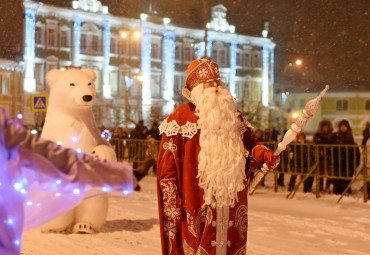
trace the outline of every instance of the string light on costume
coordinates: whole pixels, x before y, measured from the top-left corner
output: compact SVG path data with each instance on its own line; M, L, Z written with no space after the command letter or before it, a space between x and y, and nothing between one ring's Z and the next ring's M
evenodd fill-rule
M82 149L81 148L77 148L76 151L78 153L82 153Z
M71 138L71 140L73 143L77 143L78 141L78 137L74 136Z
M62 145L62 141L57 141L57 145L61 146Z
M129 193L129 191L125 190L123 192L124 195L128 195Z
M106 129L102 131L101 136L102 138L108 141L111 139L112 135L112 133L108 130Z
M21 120L22 118L23 120L23 114L19 113L17 115L17 119Z
M100 189L104 192L109 192L113 189L109 186L105 186Z
M13 218L7 218L9 219L5 220L5 224L6 223L10 225L14 223L14 222Z
M56 197L60 197L61 195L61 193L59 192L55 194Z
M21 190L23 185L19 182L16 182L13 186L16 191L20 191Z
M27 194L27 193L26 189L22 188L20 191L21 194Z
M31 131L31 134L36 135L38 133L37 129L33 128Z
M79 195L80 193L80 189L76 188L74 189L73 190L73 194L75 195Z
M29 206L33 205L33 202L32 201L28 201L27 200L26 205Z
M58 185L61 184L62 181L59 179L57 180L56 181L57 186Z
M17 246L21 245L20 244L20 242L17 238L15 241L14 239L14 244Z
M36 206L39 207L40 207L40 203L37 203Z

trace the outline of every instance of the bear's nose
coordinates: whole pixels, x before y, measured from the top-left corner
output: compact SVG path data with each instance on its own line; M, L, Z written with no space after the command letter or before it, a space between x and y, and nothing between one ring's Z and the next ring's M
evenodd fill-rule
M91 101L93 97L90 95L85 95L82 97L85 102L87 102Z

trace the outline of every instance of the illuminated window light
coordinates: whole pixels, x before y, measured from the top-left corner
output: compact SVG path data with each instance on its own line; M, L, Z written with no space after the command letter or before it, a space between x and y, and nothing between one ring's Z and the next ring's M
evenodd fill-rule
M73 189L73 194L77 195L80 194L80 189L76 188L77 189Z
M137 32L134 32L134 38L137 39L141 37L141 33L139 31L135 31Z

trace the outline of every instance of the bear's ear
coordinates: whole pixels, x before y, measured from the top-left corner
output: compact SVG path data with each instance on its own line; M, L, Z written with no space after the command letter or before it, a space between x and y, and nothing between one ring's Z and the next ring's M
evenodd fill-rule
M90 69L86 69L85 72L93 79L94 83L96 79L96 74L94 70Z
M62 71L61 71L57 69L53 69L49 71L46 75L46 79L47 83L50 87L54 85L59 77L61 76Z

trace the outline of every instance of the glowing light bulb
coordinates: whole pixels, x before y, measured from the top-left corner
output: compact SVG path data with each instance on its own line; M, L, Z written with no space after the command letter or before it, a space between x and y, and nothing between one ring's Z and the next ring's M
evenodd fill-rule
M36 134L39 132L35 129L32 129L31 132L31 134L35 135Z
M82 152L81 148L77 148L76 151L77 153L81 153Z
M20 242L17 238L15 241L14 239L14 244L18 246L20 245Z
M71 139L73 143L77 143L78 139L76 136L73 136Z
M26 194L27 192L23 187L20 191L21 194Z
M18 182L13 185L14 189L18 191L22 188L22 184Z
M80 189L77 188L73 190L73 194L77 195L80 194Z
M111 189L112 188L108 186L104 186L103 188L102 186L102 191L105 192L109 192Z
M36 206L39 207L40 207L40 203L37 203Z
M61 184L62 181L59 179L57 180L56 181L57 186L58 185Z
M56 197L60 197L61 196L61 192L60 194L59 192L55 194Z
M62 145L62 141L57 141L57 145L61 146Z
M31 201L27 201L26 204L28 206L30 206L34 203Z
M6 221L7 224L13 224L14 222L12 218L8 218Z
M22 118L23 120L23 114L19 113L17 115L17 119L21 120Z
M130 193L126 190L124 190L123 193L124 195L128 195Z

